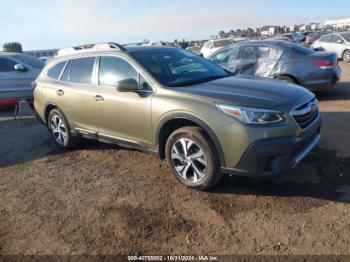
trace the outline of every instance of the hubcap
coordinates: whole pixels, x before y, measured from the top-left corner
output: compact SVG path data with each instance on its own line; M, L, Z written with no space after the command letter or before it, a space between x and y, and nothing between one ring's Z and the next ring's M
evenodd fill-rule
M67 130L65 126L63 121L60 116L56 115L55 115L51 118L50 125L51 131L55 139L59 144L64 145L65 142L67 137Z
M207 170L207 161L203 151L197 143L190 139L186 138L181 138L174 143L171 152L171 157L173 166L177 172L179 176L180 176L185 180L192 182L197 182L201 180L205 177Z

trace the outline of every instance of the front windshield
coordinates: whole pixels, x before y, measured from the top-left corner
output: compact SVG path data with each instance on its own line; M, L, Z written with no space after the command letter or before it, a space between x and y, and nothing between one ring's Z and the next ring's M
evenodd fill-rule
M137 51L131 52L131 55L149 71L157 81L166 86L171 87L183 86L196 84L230 76L230 74L220 67L199 56L185 50L182 50L173 48L161 50L163 49Z
M227 39L223 40L214 41L214 46L215 48L222 47L229 45L234 43L233 40Z

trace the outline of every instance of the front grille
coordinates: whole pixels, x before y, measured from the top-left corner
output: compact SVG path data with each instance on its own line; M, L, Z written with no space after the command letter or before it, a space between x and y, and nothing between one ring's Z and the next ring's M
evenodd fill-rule
M314 98L308 102L303 104L302 105L297 107L292 110L291 115L302 129L306 128L312 123L316 120L319 115L318 104L316 99Z

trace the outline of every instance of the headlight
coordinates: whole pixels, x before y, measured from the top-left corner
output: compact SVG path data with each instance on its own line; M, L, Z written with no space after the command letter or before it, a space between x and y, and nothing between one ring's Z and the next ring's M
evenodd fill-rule
M283 113L277 111L253 108L241 107L225 105L217 105L218 108L226 114L231 116L245 123L250 124L264 124L275 123L280 122L284 120L283 116Z

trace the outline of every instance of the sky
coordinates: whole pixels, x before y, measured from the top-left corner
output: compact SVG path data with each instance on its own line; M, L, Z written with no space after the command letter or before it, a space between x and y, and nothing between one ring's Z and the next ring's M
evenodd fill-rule
M175 39L204 39L216 34L221 30L227 31L233 29L252 27L253 28L260 27L264 25L290 25L313 22L323 22L328 19L337 19L350 17L350 0L260 0L157 0L17 0L0 0L0 50L5 42L20 42L25 50L60 48L92 43L109 42L127 43L141 41L145 39L171 41Z

